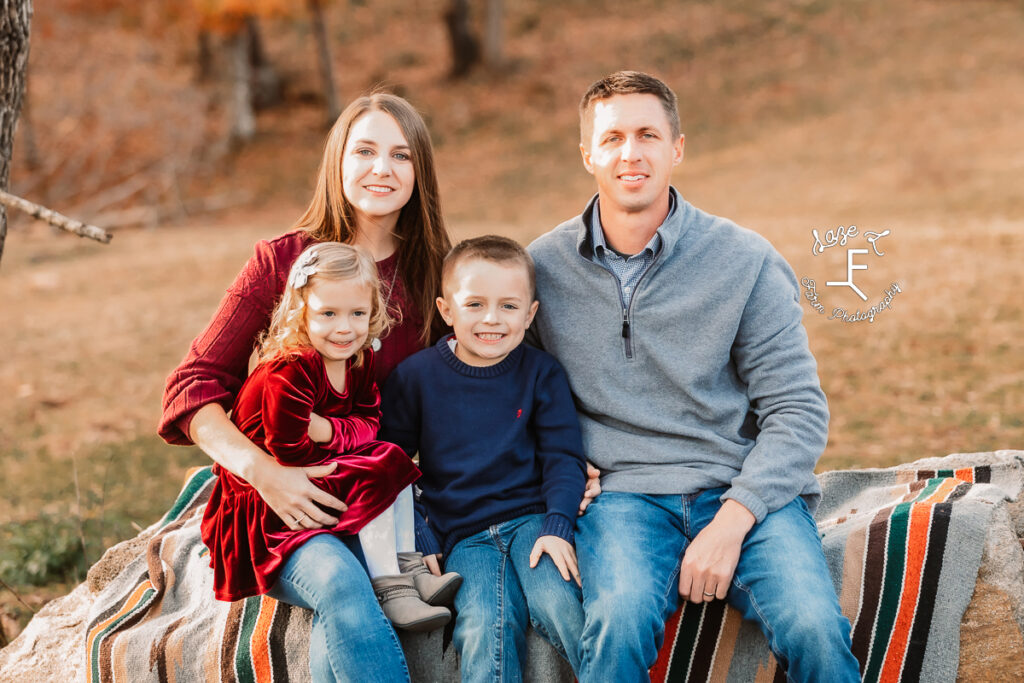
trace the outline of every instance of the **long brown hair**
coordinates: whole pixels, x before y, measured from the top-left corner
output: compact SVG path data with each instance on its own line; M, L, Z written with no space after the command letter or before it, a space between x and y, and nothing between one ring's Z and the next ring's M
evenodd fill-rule
M420 335L423 344L429 343L436 314L434 300L441 295L440 286L442 261L452 245L442 215L431 139L424 120L408 101L391 93L375 92L354 100L340 115L328 135L313 197L307 209L293 227L307 230L315 240L352 243L356 233L355 210L342 190L342 157L352 124L367 111L378 110L391 115L398 124L409 144L415 176L415 185L410 199L401 210L395 229L398 245L397 263L407 291L416 304L424 320Z
M365 350L370 347L373 340L386 334L392 322L387 313L375 264L370 254L360 247L332 242L310 245L302 252L293 265L283 294L273 312L270 325L260 339L258 355L260 364L280 359L289 359L302 350L312 346L308 335L307 302L311 286L318 281L354 280L370 290L371 307L368 334L362 345L352 357L352 366L361 367Z

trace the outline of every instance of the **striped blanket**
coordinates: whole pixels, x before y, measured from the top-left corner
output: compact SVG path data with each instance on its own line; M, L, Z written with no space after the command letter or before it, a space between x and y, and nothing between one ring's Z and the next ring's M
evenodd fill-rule
M987 526L994 505L1018 495L1024 473L1024 461L1017 457L990 464L967 465L951 455L930 469L904 467L827 473L820 476L824 494L818 517L826 553L844 612L854 625L854 647L866 681L954 680L957 668L960 620L973 592ZM147 548L127 564L97 597L89 613L86 641L89 681L309 681L308 647L311 613L261 596L230 604L214 600L207 551L199 537L199 522L214 479L208 467L192 472L169 513L151 530ZM665 643L651 672L653 681L763 681L786 680L756 628L720 601L703 607L683 607L668 622Z
M989 521L995 505L1019 496L1024 462L1018 457L996 464L969 465L970 456L952 456L889 469L829 472L819 476L824 496L816 513L827 559L843 610L853 626L853 649L864 681L954 681L958 667L960 622L974 590ZM736 681L786 681L785 673L772 656L764 638L752 623L743 621L738 612L720 601L703 606L684 605L667 623L665 642L651 673L655 682Z

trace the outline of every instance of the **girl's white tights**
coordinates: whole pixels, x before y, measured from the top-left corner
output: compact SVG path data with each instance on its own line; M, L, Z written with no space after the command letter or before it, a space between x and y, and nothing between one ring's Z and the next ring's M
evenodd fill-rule
M367 565L369 576L374 579L381 576L396 575L400 573L397 560L397 552L413 552L415 548L415 536L412 485L401 491L393 504L357 533Z

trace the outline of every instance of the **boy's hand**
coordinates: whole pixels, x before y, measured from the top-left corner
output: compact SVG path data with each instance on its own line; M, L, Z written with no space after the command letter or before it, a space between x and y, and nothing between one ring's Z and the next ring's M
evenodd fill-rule
M424 555L423 560L430 572L435 576L441 576L442 574L439 563L442 556L441 554L433 554L429 555Z
M587 461L587 479L583 498L579 506L578 515L582 515L594 498L601 493L600 476L600 471Z
M543 553L547 553L551 558L563 579L567 581L574 578L578 585L581 585L576 555L573 545L558 536L546 535L538 538L531 552L530 559L530 567L535 568L539 562Z

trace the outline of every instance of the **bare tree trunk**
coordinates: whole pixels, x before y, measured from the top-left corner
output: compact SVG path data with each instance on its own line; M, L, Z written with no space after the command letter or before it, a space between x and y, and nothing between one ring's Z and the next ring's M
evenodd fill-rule
M25 89L25 80L29 51L30 26L33 10L31 0L0 0L0 191L5 191L8 187L15 129L22 105ZM7 216L5 207L0 206L0 259L2 257L7 230Z
M252 86L252 100L254 109L264 109L272 107L280 103L282 95L281 79L267 55L261 33L259 21L255 15L248 15L245 21L245 30L248 34L248 57L251 70Z
M233 76L233 99L232 113L233 119L230 134L230 140L232 144L243 144L252 139L255 133L255 118L253 106L252 85L252 76L249 56L249 31L241 29L229 38L229 46L231 57Z
M452 0L449 7L444 16L449 33L453 59L451 74L452 78L459 78L466 75L480 59L480 48L478 39L473 34L469 25L469 7L468 0Z
M312 29L317 48L321 75L325 97L327 120L327 126L332 125L341 113L340 104L334 82L332 61L326 27L323 14L322 4L320 0L308 0L308 5L311 17Z
M195 77L197 82L202 83L208 82L212 76L214 56L211 35L209 31L205 29L200 29L197 35L197 55L196 72Z
M484 54L486 65L493 70L500 69L503 64L503 0L487 0L485 27Z

